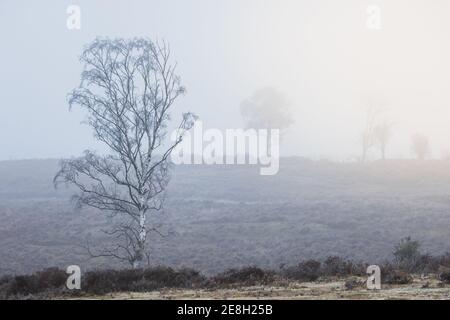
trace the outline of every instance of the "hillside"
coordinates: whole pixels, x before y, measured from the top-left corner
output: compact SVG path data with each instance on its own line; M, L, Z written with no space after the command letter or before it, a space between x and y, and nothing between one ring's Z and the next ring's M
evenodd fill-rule
M279 174L275 176L259 176L257 167L235 166L178 166L174 168L164 211L153 218L155 224L163 224L162 230L167 236L153 235L152 250L152 264L177 267L186 266L208 273L214 273L228 268L249 265L276 268L281 264L294 264L300 260L311 258L319 259L332 255L375 263L390 258L393 245L402 237L410 235L423 242L423 251L438 255L450 250L450 162L395 160L368 164L317 162L296 158L282 159ZM100 231L107 226L108 218L90 209L76 210L69 200L73 190L63 188L53 189L52 179L59 162L55 160L25 160L0 162L0 273L27 273L50 266L64 267L70 264L79 264L82 268L107 267L120 267L112 260L88 260L83 246L88 238L93 243L108 241Z

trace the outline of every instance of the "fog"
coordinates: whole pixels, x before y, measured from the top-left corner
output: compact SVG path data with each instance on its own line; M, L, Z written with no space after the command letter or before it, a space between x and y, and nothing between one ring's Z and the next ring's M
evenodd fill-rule
M416 131L429 137L432 157L439 158L450 149L450 128L448 124L450 101L450 23L448 19L450 3L444 0L397 0L393 1L329 0L268 0L112 1L23 1L1 0L0 5L0 37L2 41L0 55L0 159L49 158L77 155L87 148L103 149L94 142L89 127L80 124L84 114L77 111L68 112L66 94L78 85L82 68L77 58L84 46L98 36L117 37L144 36L169 42L188 94L177 102L178 111L194 111L206 127L223 129L245 127L240 110L241 103L262 88L274 86L290 100L294 121L284 135L281 145L282 156L296 155L319 159L351 161L360 155L359 136L364 127L365 111L370 102L381 106L394 125L392 142L387 149L387 158L411 158L411 137ZM81 30L70 30L66 27L67 5L76 4L81 8ZM366 10L369 5L378 5L381 9L382 24L378 31L366 27L368 16Z

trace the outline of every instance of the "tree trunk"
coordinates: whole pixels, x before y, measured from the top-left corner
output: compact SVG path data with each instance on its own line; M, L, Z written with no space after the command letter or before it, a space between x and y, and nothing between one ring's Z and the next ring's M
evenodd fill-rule
M367 155L367 149L364 145L362 151L361 163L362 162L364 163L366 161Z
M140 233L139 231L139 236L138 247L136 251L136 255L135 259L133 263L133 268L136 269L142 268L144 264L145 246L147 232L145 224L146 222L146 215L145 211L141 211L140 214L139 225Z

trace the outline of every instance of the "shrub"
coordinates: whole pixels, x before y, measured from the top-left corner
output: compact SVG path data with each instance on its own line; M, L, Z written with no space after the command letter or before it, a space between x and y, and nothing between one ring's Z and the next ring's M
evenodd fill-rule
M292 279L302 281L315 281L320 277L321 273L321 262L314 260L308 260L298 264L297 266L293 267L289 267L283 270L282 269L282 274L286 277Z
M82 286L83 291L98 294L123 291L135 291L142 292L155 290L163 288L193 288L203 286L207 279L197 271L189 269L182 269L176 272L173 268L159 267L154 268L133 270L109 270L93 271L86 273Z
M425 255L419 255L416 260L415 264L413 266L409 271L412 272L423 273L427 273L435 271L439 266L437 262L437 259L435 259L431 256L427 254L423 254Z
M366 270L365 268L366 266L361 264L357 264L349 260L346 260L336 256L331 256L326 259L323 265L323 274L327 276L337 276L360 275L365 275Z
M261 285L265 285L273 283L276 279L276 274L272 271L268 271L255 267L247 267L240 269L231 269L227 271L214 276L210 280L209 285L214 286L223 287L239 285L250 286Z
M12 281L13 277L8 275L1 277L0 278L0 287L4 285L8 284Z
M31 275L23 275L5 278L2 281L2 286L4 290L4 294L6 297L20 295L36 294L37 293L49 291L57 289L61 290L64 288L67 277L65 272L57 268L50 268L37 272Z
M360 280L356 278L352 278L347 280L344 285L347 291L348 290L352 290L356 288L361 288L367 283L364 281Z
M57 268L49 268L42 271L40 271L35 274L37 278L38 286L41 288L49 289L60 288L64 288L68 276L65 271L61 270Z
M437 273L439 274L446 271L450 269L450 252L445 254L437 257L429 256L429 261L425 267L425 268L424 272L431 273Z
M440 281L444 283L449 284L450 282L450 269L449 269L442 271L439 275L439 277L438 275Z
M413 282L413 278L409 273L399 270L388 269L383 272L382 273L382 283L398 285L403 284L409 284Z
M9 284L6 289L6 294L7 296L16 295L29 294L33 294L38 292L40 288L38 286L36 279L33 275L23 275L19 276L15 276Z
M420 259L421 255L420 250L419 251L421 245L420 242L413 240L409 237L401 239L401 240L394 248L393 254L396 262L399 269L412 272L418 270L418 263Z

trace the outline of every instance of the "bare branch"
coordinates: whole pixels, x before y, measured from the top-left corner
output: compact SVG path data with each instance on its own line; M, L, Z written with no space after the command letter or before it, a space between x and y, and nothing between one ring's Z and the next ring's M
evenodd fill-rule
M173 149L180 143L185 132L191 129L196 118L192 113L185 113L177 128L176 140L169 144L165 144L170 116L170 110L177 98L186 92L176 72L176 64L170 64L170 48L165 42L154 43L147 39L97 39L85 47L80 59L84 65L80 86L69 94L68 99L71 108L78 107L87 111L86 123L93 129L94 137L108 147L110 151L108 155L99 155L92 151L86 151L82 157L62 160L60 168L54 179L55 186L61 183L75 185L80 191L74 198L78 205L91 207L108 212L113 216L129 217L126 223L112 228L106 233L117 241L114 246L107 248L92 256L110 256L135 265L144 259L146 232L155 230L146 226L148 212L161 210L164 200L164 193L170 178L169 171L171 163L169 157Z

